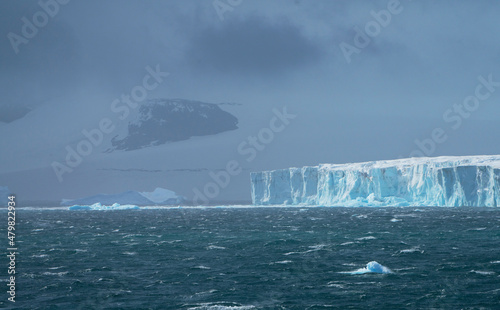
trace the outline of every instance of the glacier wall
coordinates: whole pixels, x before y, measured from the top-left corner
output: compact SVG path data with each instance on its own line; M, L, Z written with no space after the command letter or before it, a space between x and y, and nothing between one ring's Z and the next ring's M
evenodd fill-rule
M334 206L485 206L491 207L500 206L500 156L469 156L462 157L415 158L339 165L323 164L318 166L257 172L251 173L252 199L254 205L299 204Z

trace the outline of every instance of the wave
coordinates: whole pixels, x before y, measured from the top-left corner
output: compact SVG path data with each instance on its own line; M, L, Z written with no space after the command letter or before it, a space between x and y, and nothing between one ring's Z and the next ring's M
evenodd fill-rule
M222 250L226 249L225 247L213 245L210 245L206 247L207 250L211 250L216 249Z
M399 253L403 254L406 253L416 253L416 252L420 253L424 253L425 252L418 247L420 246L415 246L417 247L413 247L409 249L404 249L399 251Z
M104 205L103 206L100 202L92 205L74 205L69 207L68 210L77 211L89 211L87 210L95 211L99 211L118 210L136 210L140 209L138 206L134 205L121 205L117 203L114 204L110 206Z
M188 310L244 310L255 309L255 306L249 305L250 306L240 305L229 305L210 303L205 303L207 304L202 304L195 307L188 308Z
M356 240L362 241L365 240L372 240L377 239L376 237L372 236L367 236L365 237L357 238Z
M69 271L65 271L63 272L54 273L52 272L46 272L42 273L42 275L53 276L63 276L69 273L67 272Z
M495 273L496 272L488 271L472 270L471 269L470 273L474 273L482 275L494 275Z

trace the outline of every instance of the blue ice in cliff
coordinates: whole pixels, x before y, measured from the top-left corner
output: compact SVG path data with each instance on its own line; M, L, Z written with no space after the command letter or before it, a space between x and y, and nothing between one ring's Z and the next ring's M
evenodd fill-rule
M300 204L332 206L484 206L492 207L500 206L500 155L492 156L470 156L456 157L414 158L347 164L322 164L317 166L257 172L251 173L252 199L254 205L276 205L287 204L296 205Z

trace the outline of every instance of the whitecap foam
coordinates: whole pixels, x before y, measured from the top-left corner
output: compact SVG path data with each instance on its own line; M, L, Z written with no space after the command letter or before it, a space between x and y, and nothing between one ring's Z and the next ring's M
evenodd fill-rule
M342 243L339 245L343 246L346 245L355 244L355 242L349 241L347 242Z
M249 305L250 306L246 306L240 305L241 306L232 305L228 305L208 304L204 304L194 307L188 308L188 310L244 310L255 309L255 306Z
M38 255L32 255L31 257L37 258L41 258L48 257L48 255L46 254L42 254Z
M136 252L124 252L121 254L127 255L131 255L129 256L136 255L138 254Z
M469 272L478 274L483 275L494 275L495 273L496 272L488 271L472 270Z
M365 240L373 240L377 238L373 236L367 236L365 237L357 238L356 240L362 241Z
M356 275L361 274L371 273L386 274L392 273L392 271L388 268L382 265L375 261L370 261L366 266L366 267L358 269L354 271L346 272L340 272L340 273Z
M316 251L318 251L326 247L326 244L319 244L318 245L308 246L308 248L312 249L310 250L305 251L305 253Z
M99 211L120 210L137 210L141 209L137 206L135 205L121 205L117 203L114 204L110 206L108 205L103 205L100 203L96 203L92 205L74 205L69 207L68 210L75 211Z
M345 287L345 285L339 284L335 282L330 282L325 286L329 287L333 287L341 289L344 289Z
M63 272L56 273L50 272L44 272L43 275L54 276L63 276L67 274L69 272L67 271Z
M225 247L213 245L208 245L206 249L208 250L219 249L217 250L222 250L226 249Z
M417 252L421 253L425 252L423 250L419 250L421 249L417 246L409 249L404 249L398 252L404 254L413 253Z

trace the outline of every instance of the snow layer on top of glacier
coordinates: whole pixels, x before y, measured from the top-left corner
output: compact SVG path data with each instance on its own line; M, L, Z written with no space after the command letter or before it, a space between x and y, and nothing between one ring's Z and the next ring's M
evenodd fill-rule
M338 164L320 164L318 168L325 168L331 170L357 170L364 171L372 169L380 169L392 167L405 167L425 164L437 167L476 166L482 166L486 165L495 168L500 168L500 155L481 155L477 156L452 156L430 157L418 157L389 160L385 160L365 162Z

